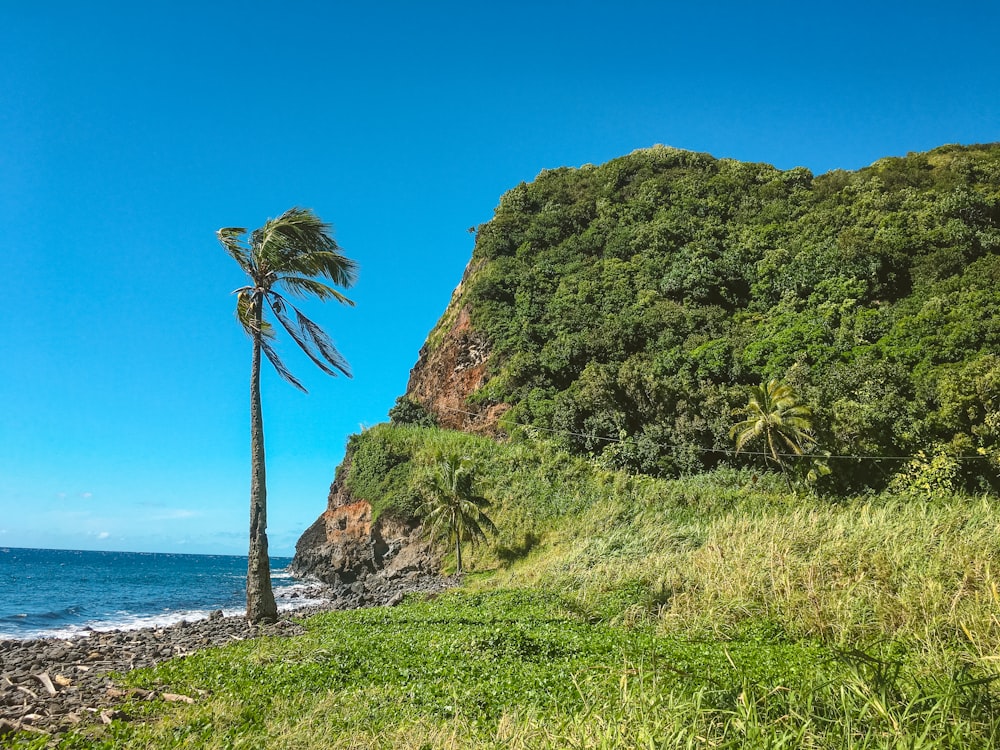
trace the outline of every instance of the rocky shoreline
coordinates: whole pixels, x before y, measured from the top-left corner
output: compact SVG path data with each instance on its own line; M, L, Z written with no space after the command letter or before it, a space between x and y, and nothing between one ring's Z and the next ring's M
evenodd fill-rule
M98 632L92 631L73 639L0 640L0 745L5 737L17 731L54 735L80 724L130 719L120 707L128 699L193 702L197 697L123 687L111 676L185 656L205 648L261 636L291 636L303 632L302 620L318 612L376 606L395 606L409 593L437 593L457 584L457 579L430 574L416 574L389 580L374 575L363 582L333 587L318 583L279 603L282 610L276 623L253 626L241 616L224 616L220 610L212 613L208 618L164 627ZM296 599L322 602L296 607Z

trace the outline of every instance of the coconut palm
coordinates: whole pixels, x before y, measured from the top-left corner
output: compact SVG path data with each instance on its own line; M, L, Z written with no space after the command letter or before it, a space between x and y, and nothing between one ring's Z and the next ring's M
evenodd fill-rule
M779 468L789 484L784 458L790 454L803 455L805 447L817 443L812 434L812 414L810 409L799 401L791 386L777 379L772 379L765 383L752 387L747 405L734 411L746 418L732 426L730 434L735 440L737 454L749 444L762 439L766 447L765 458L773 461Z
M457 563L457 573L462 573L462 543L464 539L472 543L486 537L486 532L497 533L497 527L484 511L490 506L490 501L475 492L475 470L471 459L453 453L440 456L432 470L426 478L422 489L425 500L422 508L425 523L432 538L446 537L449 543L455 544Z
M275 326L264 317L268 308L281 326L320 369L331 375L342 373L350 377L349 367L327 334L296 307L278 290L297 297L315 297L323 301L330 299L349 305L354 303L320 278L346 289L355 280L356 264L344 256L332 235L332 228L308 209L292 208L276 219L270 219L260 228L250 232L240 227L223 228L216 232L221 244L247 275L249 284L237 290L236 316L252 341L250 538L247 583L247 618L253 622L275 620L276 608L271 585L266 530L266 484L264 442L260 389L260 365L262 352L281 377L305 393L305 387L288 370L274 349Z

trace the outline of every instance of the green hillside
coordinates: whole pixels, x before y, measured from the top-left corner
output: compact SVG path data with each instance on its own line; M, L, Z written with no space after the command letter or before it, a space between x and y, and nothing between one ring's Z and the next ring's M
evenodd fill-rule
M520 433L506 442L437 428L382 424L352 439L352 461L344 479L354 498L369 500L378 513L417 512L423 477L442 455L466 455L476 467L476 486L492 502L489 511L499 530L470 554L473 570L488 571L483 587L543 589L564 597L579 614L598 621L655 624L664 631L732 637L763 627L773 636L813 639L836 645L895 642L920 646L924 656L958 648L963 663L986 667L1000 655L1000 625L995 612L1000 603L1000 525L995 496L947 492L922 486L830 498L802 492L790 493L779 477L745 469L722 469L678 479L660 479L604 469L583 457L572 456L552 441Z
M833 453L831 482L840 487L884 486L905 464L895 458L922 454L947 466L949 482L971 489L997 485L1000 450L1000 144L967 147L947 146L925 153L885 159L857 172L836 171L817 177L800 167L788 171L662 147L639 151L599 166L547 171L505 193L491 221L478 227L474 255L458 306L469 306L473 327L488 338L490 380L468 399L472 406L503 402L514 406L504 421L548 430L573 452L598 456L606 466L659 476L677 476L722 464L741 465L760 458L732 456L732 411L746 402L746 386L774 377L788 381L813 411L818 450ZM428 341L432 347L451 320L446 315Z

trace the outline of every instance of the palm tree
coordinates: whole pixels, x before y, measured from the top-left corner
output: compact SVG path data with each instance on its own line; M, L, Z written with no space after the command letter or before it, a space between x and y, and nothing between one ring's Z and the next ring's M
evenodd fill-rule
M806 445L814 445L816 441L812 434L812 413L808 407L800 403L791 386L775 378L752 388L747 405L733 412L747 417L731 427L730 436L735 438L737 454L750 443L762 437L766 446L765 458L775 461L791 488L783 458L790 452L795 455L803 455Z
M455 545L457 560L457 573L462 573L462 540L473 542L485 538L486 532L497 533L497 527L484 511L491 503L475 491L475 470L471 459L453 453L441 456L424 482L423 493L426 499L422 509L432 538L445 537Z
M330 299L352 306L351 301L317 276L345 289L352 284L356 274L356 263L343 255L332 235L332 228L308 209L292 208L276 219L270 219L261 227L249 233L242 227L223 228L216 232L221 244L247 275L250 283L234 292L237 296L236 316L252 341L250 535L247 586L247 618L252 622L276 620L277 612L271 585L266 530L266 486L264 442L260 389L261 351L280 376L305 393L305 388L287 369L272 346L276 334L274 326L265 318L265 305L295 342L321 370L333 376L340 372L350 377L349 366L326 333L276 290L281 290L299 297L316 297L323 301Z

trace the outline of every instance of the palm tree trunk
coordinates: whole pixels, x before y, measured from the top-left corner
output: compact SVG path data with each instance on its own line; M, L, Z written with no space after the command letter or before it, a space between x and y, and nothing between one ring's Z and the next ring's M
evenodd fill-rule
M260 362L261 358L260 331L262 311L258 306L255 315L257 328L253 340L251 387L251 460L250 519L247 588L247 605L246 616L251 622L274 621L277 616L276 605L271 586L266 528L266 483L263 424L260 391Z
M457 571L457 575L462 573L462 563L461 544L461 540L459 536L456 536Z

